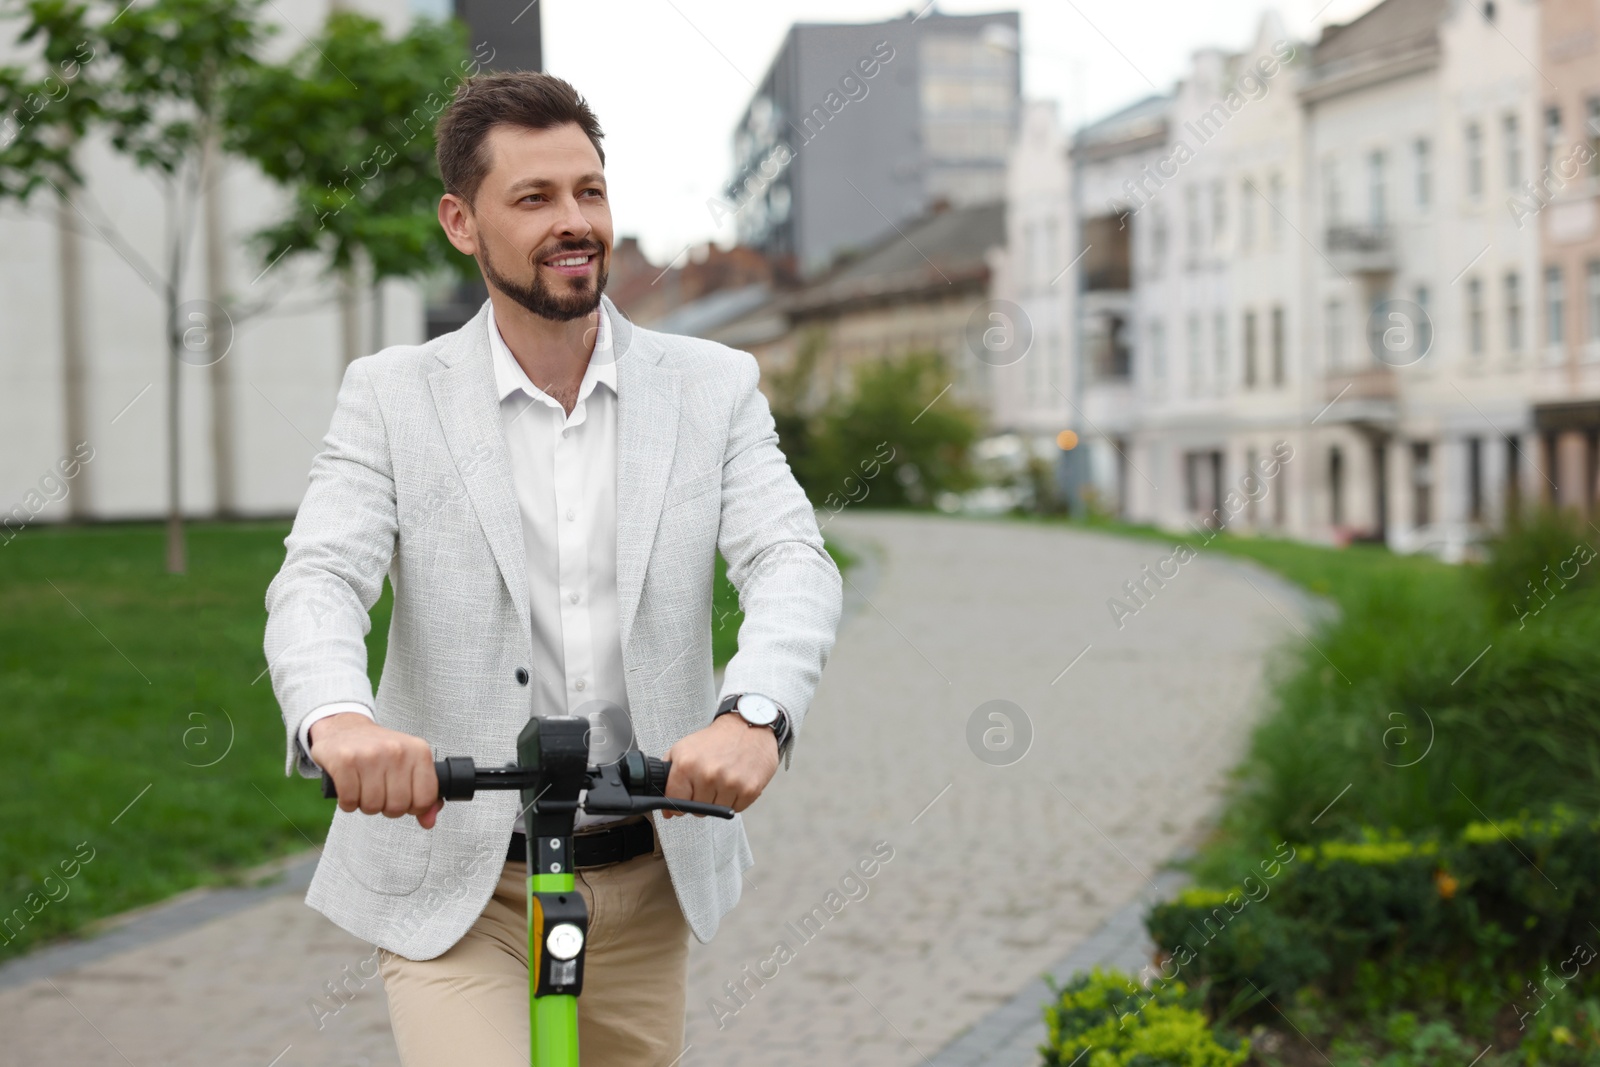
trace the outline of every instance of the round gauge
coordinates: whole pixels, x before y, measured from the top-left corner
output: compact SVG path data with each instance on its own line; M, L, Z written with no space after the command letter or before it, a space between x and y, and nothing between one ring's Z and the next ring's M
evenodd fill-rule
M551 956L560 960L571 960L581 951L584 941L584 934L575 924L563 923L552 928L547 936L546 945Z

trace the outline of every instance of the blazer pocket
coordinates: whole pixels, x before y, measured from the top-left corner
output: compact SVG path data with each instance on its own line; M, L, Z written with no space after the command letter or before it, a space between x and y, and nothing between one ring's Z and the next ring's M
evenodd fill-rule
M663 501L663 511L667 510L711 492L720 489L722 472L719 467L702 473L691 476L667 488Z
M355 880L372 892L385 895L404 896L415 892L423 883L429 867L435 831L422 828L413 815L393 819L381 814L374 815L339 811L330 830L329 846L337 844L343 864Z

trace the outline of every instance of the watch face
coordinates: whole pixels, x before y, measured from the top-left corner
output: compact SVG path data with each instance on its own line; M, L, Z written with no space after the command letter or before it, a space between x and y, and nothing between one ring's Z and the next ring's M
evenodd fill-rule
M746 694L741 696L736 706L738 713L749 723L765 726L773 724L777 720L778 712L776 704L768 698L755 694Z

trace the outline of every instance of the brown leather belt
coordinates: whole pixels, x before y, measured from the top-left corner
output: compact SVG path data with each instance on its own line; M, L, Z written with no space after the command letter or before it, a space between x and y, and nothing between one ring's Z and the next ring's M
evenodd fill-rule
M654 852L655 836L652 823L647 817L591 831L576 833L573 838L574 860L576 868L596 867L620 862ZM507 852L507 862L526 862L527 847L525 834L514 831Z

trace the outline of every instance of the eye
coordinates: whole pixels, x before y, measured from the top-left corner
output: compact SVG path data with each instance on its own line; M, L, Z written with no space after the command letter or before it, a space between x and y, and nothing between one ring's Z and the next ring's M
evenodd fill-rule
M523 197L519 202L542 201L545 199L544 195L539 193L530 193Z
M603 190L599 188L590 188L582 191L579 195L602 197L605 195Z

